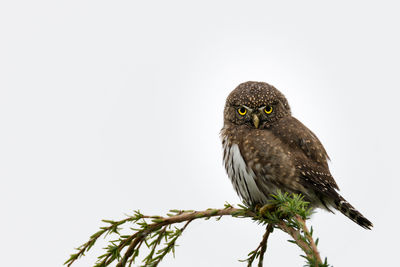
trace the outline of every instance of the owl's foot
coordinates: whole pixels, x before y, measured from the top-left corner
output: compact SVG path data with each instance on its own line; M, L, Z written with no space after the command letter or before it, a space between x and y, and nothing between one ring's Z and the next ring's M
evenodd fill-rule
M258 209L260 210L259 211L260 215L264 216L265 215L268 213L272 213L271 212L275 211L276 207L276 205L272 204L267 204L265 205Z

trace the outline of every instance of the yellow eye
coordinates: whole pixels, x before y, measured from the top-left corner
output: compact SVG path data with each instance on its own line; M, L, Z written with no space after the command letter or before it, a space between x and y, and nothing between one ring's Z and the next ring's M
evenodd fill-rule
M269 106L269 105L265 107L264 112L267 114L271 114L273 110L272 106Z
M239 107L241 108L237 108L239 109L237 110L240 115L243 116L247 113L247 109L243 107Z

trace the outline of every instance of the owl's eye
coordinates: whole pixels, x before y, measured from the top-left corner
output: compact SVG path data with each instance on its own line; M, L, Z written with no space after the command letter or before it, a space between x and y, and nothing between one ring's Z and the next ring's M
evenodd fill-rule
M264 112L267 114L271 114L273 110L272 106L269 105L265 107Z
M247 113L247 109L243 107L239 107L241 108L237 108L239 109L237 110L240 115L243 116Z

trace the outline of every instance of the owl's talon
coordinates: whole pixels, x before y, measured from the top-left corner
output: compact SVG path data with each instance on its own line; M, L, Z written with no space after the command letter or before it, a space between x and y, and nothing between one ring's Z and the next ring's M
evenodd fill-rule
M259 211L260 215L264 216L265 215L268 213L269 213L275 210L276 209L276 205L272 204L267 204L263 206L259 209Z

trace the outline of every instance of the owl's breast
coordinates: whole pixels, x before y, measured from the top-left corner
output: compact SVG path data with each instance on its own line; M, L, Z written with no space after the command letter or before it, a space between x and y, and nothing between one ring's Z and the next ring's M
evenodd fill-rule
M255 181L257 179L256 175L252 169L248 166L243 158L240 150L238 144L228 144L228 142L223 142L224 156L224 165L228 175L232 183L235 190L240 197L247 205L252 206L258 204L265 204L268 198L258 187Z
M257 181L260 187L265 187L264 183L267 181L274 184L280 188L284 185L288 187L292 186L295 187L298 182L296 170L293 158L287 145L281 142L281 140L268 130L254 130L245 135L241 143L240 148L243 152L243 156L248 165L255 172L258 179ZM289 188L287 188L288 191L293 191Z
M270 197L271 194L275 194L278 189L289 192L296 192L299 187L299 180L296 171L295 166L286 146L268 130L255 130L241 131L237 136L232 138L228 135L223 136L224 158L225 167L235 189L245 202L255 204L253 203L265 204Z

